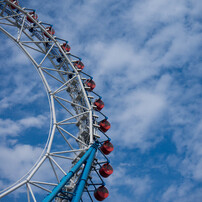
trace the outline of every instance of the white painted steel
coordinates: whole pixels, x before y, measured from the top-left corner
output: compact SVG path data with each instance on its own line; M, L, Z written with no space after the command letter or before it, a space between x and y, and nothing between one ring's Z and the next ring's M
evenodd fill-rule
M87 92L83 82L87 78L82 77L79 70L72 64L77 60L78 57L65 52L62 48L60 43L55 36L53 36L47 32L42 22L34 19L26 8L22 8L14 4L8 0L0 1L0 31L9 37L13 41L14 41L30 60L36 69L44 84L50 105L50 113L51 117L50 122L50 129L48 139L44 149L44 151L36 163L27 174L7 189L0 192L0 199L26 184L27 196L29 202L31 194L32 200L36 201L36 197L30 185L30 184L47 191L50 190L37 184L41 184L49 186L56 186L59 182L59 178L54 165L65 175L67 171L64 170L58 161L52 157L61 158L74 164L93 143L96 137L98 137L97 132L96 121L97 117L93 114L93 105L91 101L91 97ZM57 183L49 182L42 182L34 180L34 177L46 162L49 162L57 182ZM51 151L53 145L56 132L62 137L64 143L68 145L69 150L61 151ZM69 117L59 121L56 113L57 107L56 103L58 103L66 112ZM78 129L78 134L73 134L64 127L69 125L75 125ZM55 89L53 89L49 82L50 79L55 82L57 81L61 84ZM73 189L79 175L74 177L74 179L69 186ZM28 16L33 22L33 23L26 21ZM30 50L35 51L34 57L30 52ZM48 61L50 65L47 68L45 62ZM11 9L8 5L11 5L17 9ZM63 61L58 63L59 58ZM11 27L15 30L9 31ZM77 121L68 122L73 119ZM48 38L44 36L44 32L48 37ZM68 77L72 74L72 78ZM69 98L66 97L67 93ZM76 98L80 96L82 98ZM42 55L43 57L39 60Z

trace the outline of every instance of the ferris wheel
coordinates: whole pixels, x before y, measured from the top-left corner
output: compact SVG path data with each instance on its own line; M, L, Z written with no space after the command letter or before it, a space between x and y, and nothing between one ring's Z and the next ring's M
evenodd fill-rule
M51 123L48 138L46 144L42 153L35 165L20 179L15 183L0 192L0 200L17 193L20 188L20 194L24 196L23 201L41 201L45 202L52 201L62 202L69 201L94 201L94 199L101 201L108 197L109 193L102 178L108 177L114 172L107 155L113 151L113 146L110 139L106 133L110 128L110 124L107 117L100 111L104 108L104 103L101 96L94 92L96 85L91 76L83 71L84 65L79 57L70 52L71 48L67 41L56 36L53 25L40 21L35 10L23 7L18 1L12 0L0 0L0 31L6 35L19 47L30 60L41 78L47 93L50 106Z

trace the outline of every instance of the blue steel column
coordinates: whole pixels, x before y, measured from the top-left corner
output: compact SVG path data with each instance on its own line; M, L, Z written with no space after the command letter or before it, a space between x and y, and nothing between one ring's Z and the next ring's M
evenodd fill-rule
M89 175L94 158L96 152L99 145L100 144L96 143L93 145L93 149L88 158L86 161L87 161L81 177L79 181L79 183L76 189L75 195L73 196L72 201L73 202L79 202L81 198L85 185Z
M97 149L95 148L94 143L86 152L77 163L67 174L67 175L62 178L60 182L53 190L43 201L44 202L49 202L53 200L61 190L67 183L71 178L78 170L85 161L89 156L92 152L95 153Z

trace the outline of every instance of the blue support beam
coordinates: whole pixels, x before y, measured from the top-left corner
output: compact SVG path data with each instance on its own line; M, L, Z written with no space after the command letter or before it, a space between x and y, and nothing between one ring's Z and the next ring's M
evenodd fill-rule
M67 174L67 175L62 178L60 182L53 190L50 194L46 196L46 198L42 201L45 202L51 202L56 196L57 198L57 195L61 190L67 183L78 170L86 160L91 154L92 152L95 153L98 147L98 144L96 143L92 145L81 158L75 165Z
M91 168L94 158L96 152L98 147L98 143L97 145L96 143L94 148L91 152L91 153L86 161L86 164L80 179L79 182L79 183L76 189L75 194L72 199L72 202L79 202L81 198L83 191L89 175Z

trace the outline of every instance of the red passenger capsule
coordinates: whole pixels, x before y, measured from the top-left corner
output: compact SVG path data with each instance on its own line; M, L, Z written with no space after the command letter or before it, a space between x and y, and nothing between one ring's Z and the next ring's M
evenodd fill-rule
M100 148L101 151L106 155L110 154L114 149L114 148L113 144L109 141L105 141L101 147Z
M19 6L19 5L18 1L14 0L8 0L11 2L18 6ZM14 9L16 8L12 5L10 5L8 6L12 9Z
M106 132L110 129L111 125L110 124L107 120L108 119L103 119L103 120L99 122L100 130L105 133Z
M84 68L84 64L80 61L76 61L75 63L74 61L74 67L75 67L82 70Z
M32 15L30 16L36 20L38 19L38 15L33 11L28 13L30 14L28 15ZM29 17L27 17L27 20L32 23L33 23L33 20Z
M100 98L98 99L94 102L94 106L95 105L97 110L100 111L102 110L104 106L104 103Z
M99 171L100 175L105 178L109 177L113 172L113 169L111 165L107 163L103 164Z
M100 186L99 188L94 191L94 196L98 201L102 201L108 197L109 195L109 193L106 187L104 186Z
M92 91L95 87L96 86L95 82L91 79L89 79L86 81L86 85L91 88L87 91Z
M72 49L71 48L67 43L63 43L63 45L61 46L64 51L68 52Z
M54 35L55 34L55 30L50 26L51 27L47 27L45 28L47 32L51 35ZM44 34L48 39L49 37L45 32Z

